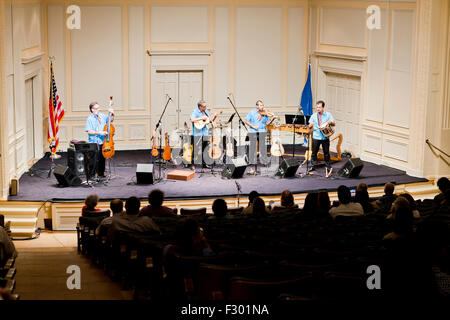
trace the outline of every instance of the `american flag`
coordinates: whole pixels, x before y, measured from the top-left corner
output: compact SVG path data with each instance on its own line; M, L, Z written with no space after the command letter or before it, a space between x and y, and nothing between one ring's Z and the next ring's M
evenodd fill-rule
M64 116L64 110L58 95L54 76L53 66L51 62L50 70L51 69L50 91L49 104L49 113L48 122L49 120L48 138L50 146L50 150L52 154L55 154L59 143L58 130L59 132L59 125L62 120Z

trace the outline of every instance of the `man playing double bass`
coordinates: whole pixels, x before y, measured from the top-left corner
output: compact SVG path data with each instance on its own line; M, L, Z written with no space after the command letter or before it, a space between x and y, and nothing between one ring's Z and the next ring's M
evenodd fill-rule
M330 141L328 137L325 137L320 128L324 123L326 123L332 126L335 126L335 122L333 117L331 113L324 111L325 106L325 102L320 100L316 104L316 111L310 118L308 127L313 129L313 139L311 161L312 166L309 171L314 171L317 164L317 154L321 144L324 154L324 158L326 166L326 177L330 177L332 172L332 167L331 167L329 147L330 147Z
M105 159L102 153L102 147L104 139L108 132L104 130L105 124L109 121L108 115L103 114L99 112L100 107L97 102L92 102L89 106L90 112L91 112L86 121L86 125L85 130L88 134L89 138L88 143L96 143L96 150L94 159L95 167L95 175L99 177L104 177L105 165ZM114 111L111 107L108 111L111 113L111 123L114 119Z

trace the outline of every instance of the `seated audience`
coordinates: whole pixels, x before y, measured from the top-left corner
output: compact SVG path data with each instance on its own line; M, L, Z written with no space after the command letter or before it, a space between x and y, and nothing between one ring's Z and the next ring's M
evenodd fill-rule
M384 193L385 193L380 199L376 200L376 205L379 209L380 211L385 212L389 212L392 204L398 196L394 194L395 187L393 183L388 182L387 184L386 182L384 189Z
M314 193L308 193L305 199L304 204L302 211L303 211L303 215L312 216L310 217L316 216L316 213L318 205L318 193L312 192Z
M297 206L294 202L294 197L291 191L289 190L284 190L281 195L280 204L280 206L274 206L273 209L274 210L293 209L298 208L298 204Z
M329 211L331 208L331 204L328 192L323 190L324 191L319 191L317 198L318 206L316 211L316 215L318 218L329 217Z
M330 209L329 213L334 219L338 216L360 216L365 215L361 204L351 202L351 193L349 188L343 185L338 187L338 193L339 205Z
M87 216L91 214L95 214L95 212L98 212L102 210L100 208L96 208L97 205L99 200L99 196L96 194L90 194L92 195L88 195L85 200L85 204L82 208L82 217Z
M101 221L101 222L96 229L96 235L104 235L111 224L112 222L113 217L119 215L124 215L123 208L123 201L120 199L115 199L110 202L110 208L112 212L112 216L111 217L107 217Z
M251 214L253 211L253 200L257 197L259 197L259 193L256 191L251 191L248 196L249 202L247 207L243 209L242 214Z
M433 204L433 208L435 212L438 208L439 208L441 204L445 199L445 192L448 190L450 190L450 182L448 178L446 177L442 177L437 181L437 185L440 191L440 193L434 197Z
M223 219L227 219L234 218L226 212L228 209L226 201L222 199L216 199L213 203L212 207L213 213L214 215L208 218L209 219L217 219L215 220Z
M412 212L413 216L413 218L418 219L420 218L420 214L417 208L417 203L411 195L407 193L404 193L399 195L400 198L400 196L406 199L409 203L411 212Z
M253 201L253 207L252 216L259 217L263 217L267 216L270 212L268 208L266 207L263 199L259 197L256 197Z
M361 205L363 208L365 215L374 211L374 207L373 206L370 202L369 195L367 191L367 190L362 189L358 191L356 191L355 198L355 202L361 204Z
M362 182L357 186L356 191L356 192L361 191L367 191L368 193L368 185L366 183Z
M151 191L148 196L149 205L141 209L139 214L140 216L159 217L172 217L176 215L172 209L168 207L162 205L164 200L164 193L160 190L156 189Z
M17 256L17 254L14 243L13 242L7 232L3 227L0 227L0 265L3 265L9 258Z
M394 240L408 236L413 232L412 226L413 216L409 203L407 199L403 197L397 197L397 198L392 205L392 218L394 221L394 231L384 236L383 240L387 240L389 239Z
M110 227L108 230L108 239L114 239L117 232L121 231L126 232L151 233L160 234L160 229L149 216L138 216L140 205L140 200L135 197L130 197L126 200L125 207L126 211L125 215L117 215L112 218L112 222Z

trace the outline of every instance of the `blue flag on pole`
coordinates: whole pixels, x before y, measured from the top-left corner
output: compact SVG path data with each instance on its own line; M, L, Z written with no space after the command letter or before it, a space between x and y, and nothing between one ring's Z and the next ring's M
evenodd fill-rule
M312 115L312 99L311 78L311 66L309 63L308 71L308 75L307 80L303 89L301 99L300 105L301 105L304 116L308 116Z

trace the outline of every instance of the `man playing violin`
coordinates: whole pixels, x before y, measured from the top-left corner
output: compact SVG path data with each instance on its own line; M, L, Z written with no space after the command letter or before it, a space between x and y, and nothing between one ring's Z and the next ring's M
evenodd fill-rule
M249 133L260 132L266 132L266 125L269 121L270 123L270 119L267 115L267 113L264 108L264 103L260 100L259 99L256 103L256 108L249 112L246 117L245 119L245 123L249 126Z
M97 146L94 158L95 168L95 174L100 177L104 177L105 165L105 158L103 157L102 150L103 141L106 135L108 134L107 131L103 131L105 125L108 121L108 115L103 114L99 112L100 107L97 102L92 102L89 106L90 114L86 121L86 125L85 130L88 134L89 139L88 142L91 143L95 143ZM111 123L114 119L114 111L111 107L108 111L111 113Z
M321 144L324 154L324 158L326 166L326 177L331 176L332 170L330 159L330 151L329 153L330 142L329 138L324 136L320 128L324 123L326 123L332 126L335 126L335 122L333 117L331 113L324 111L325 106L325 102L320 100L316 104L316 111L310 118L308 127L313 129L313 139L311 161L312 166L309 171L314 171L317 164L317 154Z

